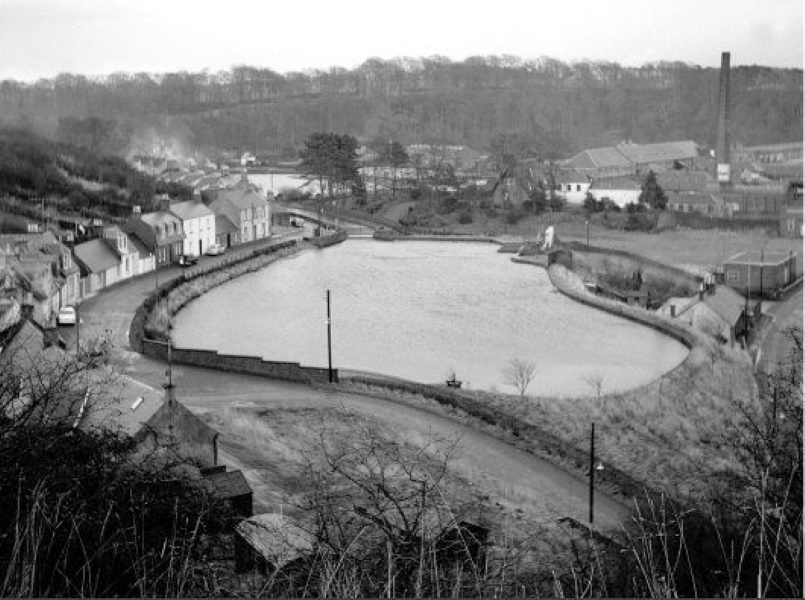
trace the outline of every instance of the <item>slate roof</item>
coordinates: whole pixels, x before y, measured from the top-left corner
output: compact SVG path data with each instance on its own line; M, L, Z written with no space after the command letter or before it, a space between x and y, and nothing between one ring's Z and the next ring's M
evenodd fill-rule
M181 219L171 212L159 210L154 212L142 213L140 217L141 220L152 228L158 225L169 223L175 223L181 226Z
M250 208L253 206L262 206L268 203L267 199L258 193L248 189L232 189L219 192L212 204L224 203L228 203L240 210Z
M617 147L628 159L637 164L644 164L656 162L663 162L671 160L682 160L695 158L699 155L694 141L679 141L677 142L672 142L649 144L628 144Z
M710 177L706 172L700 171L672 170L655 174L657 182L666 192L679 191L691 192L700 191L704 191L707 187Z
M171 204L170 209L171 212L184 221L187 220L209 216L213 216L215 213L202 203L190 200L192 201L188 201Z
M163 393L134 380L122 376L114 378L111 382L103 381L107 384L103 397L88 405L86 412L82 416L79 426L82 430L98 429L102 428L122 433L134 437L156 413L163 404Z
M229 499L253 493L241 470L208 474L204 476L205 484L211 493L215 498L222 499Z
M639 190L642 188L632 179L623 177L621 178L608 178L596 179L592 184L591 189L596 190Z
M703 302L730 325L734 325L738 320L742 313L745 305L745 299L735 291L727 286L717 285L712 293L705 294Z
M632 167L631 161L615 147L605 147L586 150L569 159L563 164L563 168L572 169L585 169L608 168L618 167L616 168Z
M563 165L563 168L576 169L621 168L641 164L647 164L695 158L699 155L694 141L680 141L651 144L622 144L618 146L588 149L567 160Z
M141 257L151 256L153 253L149 250L145 244L135 233L131 232L127 232L126 234L129 241L129 246L134 248L138 252Z
M582 183L586 184L589 183L589 179L586 175L575 170L564 170L557 173L556 180L557 183L569 184Z
M119 257L104 240L96 239L74 246L74 253L77 258L86 268L90 273L98 273L106 270L112 267L119 265L120 261Z
M230 220L224 215L216 214L216 227L215 231L217 235L230 233L238 231L238 227Z
M714 194L698 193L681 193L671 192L666 194L667 198L669 204L682 204L706 206L706 205L721 206L724 204L723 200Z

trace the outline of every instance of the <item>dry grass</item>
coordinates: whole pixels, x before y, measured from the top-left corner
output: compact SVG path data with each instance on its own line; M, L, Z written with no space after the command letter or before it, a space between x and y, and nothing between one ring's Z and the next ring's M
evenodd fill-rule
M764 246L767 252L786 253L791 250L801 258L802 252L801 240L787 238L770 237L762 229L738 232L717 230L706 230L678 229L654 233L628 232L592 226L590 232L590 243L594 246L618 249L626 251L677 267L699 266L703 267L719 265L739 252L757 251ZM582 221L557 227L557 233L561 240L586 242L586 230ZM802 269L801 260L798 260L798 270Z
M696 499L706 486L708 478L727 467L737 468L737 460L725 442L729 423L736 406L752 406L757 400L757 390L749 360L743 350L720 346L686 326L681 331L694 342L687 358L676 368L659 379L637 389L615 394L606 394L606 381L602 386L601 395L558 399L514 396L497 394L482 394L484 401L501 410L542 428L583 449L588 444L590 423L595 421L598 433L597 449L601 459L653 486L666 488L672 497ZM577 294L587 294L578 278L561 268L551 272L558 284ZM662 316L642 311L651 323L679 325ZM627 308L620 303L604 300L603 303L619 310ZM628 307L632 313L641 309Z

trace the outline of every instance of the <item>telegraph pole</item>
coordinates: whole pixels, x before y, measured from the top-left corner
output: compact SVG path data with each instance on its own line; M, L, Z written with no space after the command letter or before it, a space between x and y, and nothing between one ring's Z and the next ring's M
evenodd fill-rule
M327 313L327 335L328 357L328 381L333 384L334 381L332 363L331 333L331 323L330 300L330 290L328 289L326 293Z
M590 453L589 489L589 521L592 525L594 518L594 484L595 462L595 422L593 422L591 430Z

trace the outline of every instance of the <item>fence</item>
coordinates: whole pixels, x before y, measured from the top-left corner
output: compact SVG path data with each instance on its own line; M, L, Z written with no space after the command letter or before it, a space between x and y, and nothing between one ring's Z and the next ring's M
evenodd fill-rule
M694 212L688 213L676 212L674 215L679 225L695 229L720 229L736 231L746 231L759 228L765 229L769 234L780 235L780 222L779 217L773 217L757 215L737 215L731 218L711 216Z

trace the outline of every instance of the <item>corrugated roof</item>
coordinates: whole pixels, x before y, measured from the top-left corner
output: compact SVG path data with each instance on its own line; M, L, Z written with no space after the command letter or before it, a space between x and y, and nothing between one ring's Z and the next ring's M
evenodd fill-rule
M293 519L285 515L277 513L265 513L245 520L238 524L236 528L237 533L253 547L257 552L278 569L290 562L313 551L315 539L313 535L301 526Z
M202 203L190 200L192 201L188 201L171 204L170 208L171 212L183 220L187 220L209 216L213 216L215 213Z
M119 264L120 260L118 256L109 246L104 240L96 239L75 246L74 251L75 255L90 272L95 273L104 271Z

